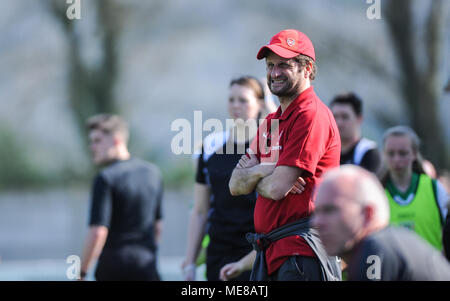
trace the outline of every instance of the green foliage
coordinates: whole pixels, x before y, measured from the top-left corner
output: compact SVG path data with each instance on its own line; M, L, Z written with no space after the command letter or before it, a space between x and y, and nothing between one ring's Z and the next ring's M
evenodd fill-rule
M192 189L194 184L195 170L196 167L194 162L190 156L176 156L174 157L160 151L155 148L149 148L140 143L144 138L138 137L135 134L131 133L131 137L129 145L129 150L132 155L155 164L160 168L164 183L165 188L177 190Z
M192 189L194 183L195 171L193 161L189 158L183 158L181 159L167 162L164 166L160 166L162 173L164 181L165 187L177 190Z
M44 174L39 167L28 158L27 154L26 147L20 143L16 138L14 132L7 127L3 125L0 128L0 189L13 188L33 187L42 185L43 184L48 184L50 180L49 177Z

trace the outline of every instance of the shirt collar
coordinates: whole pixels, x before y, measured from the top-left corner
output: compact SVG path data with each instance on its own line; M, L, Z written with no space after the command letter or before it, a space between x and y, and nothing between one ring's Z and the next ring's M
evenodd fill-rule
M297 98L292 101L283 113L282 115L281 112L281 105L279 106L277 111L275 112L274 119L285 120L289 118L289 117L295 109L296 108L300 106L304 101L305 100L311 97L314 93L314 91L313 86L311 86L305 90L297 96Z

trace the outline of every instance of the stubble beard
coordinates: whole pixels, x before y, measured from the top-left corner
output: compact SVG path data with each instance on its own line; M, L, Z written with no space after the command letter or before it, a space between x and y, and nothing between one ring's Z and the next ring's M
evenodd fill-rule
M286 82L284 87L280 90L274 90L272 86L271 80L269 80L268 85L270 90L272 94L276 95L278 97L284 97L284 98L293 96L297 94L295 87L293 86L291 82Z

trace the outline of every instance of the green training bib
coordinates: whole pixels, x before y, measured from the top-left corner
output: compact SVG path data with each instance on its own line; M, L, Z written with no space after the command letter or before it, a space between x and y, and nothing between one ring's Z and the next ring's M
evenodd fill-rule
M427 241L437 249L442 251L442 225L440 211L433 188L433 183L431 178L424 174L416 175L411 182L413 187L418 177L417 189L403 196L393 187L391 182L385 190L389 200L390 212L390 224L397 226L405 227L412 230Z

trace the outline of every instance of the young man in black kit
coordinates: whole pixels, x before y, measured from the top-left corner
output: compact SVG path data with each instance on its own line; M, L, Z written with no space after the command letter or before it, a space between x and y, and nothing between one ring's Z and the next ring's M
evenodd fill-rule
M381 163L381 158L376 142L361 136L361 126L363 119L362 101L355 93L345 93L336 96L332 101L330 105L330 108L335 118L340 133L341 141L341 153L340 164L352 164L360 166L372 172L377 173Z
M161 232L161 205L163 189L160 171L155 165L130 156L127 147L127 143L129 134L127 125L119 116L103 114L94 116L88 119L89 141L94 163L102 168L95 178L93 183L90 218L89 223L90 228L86 238L81 266L81 280L85 277L91 264L99 257L95 276L97 280L141 280L145 281L160 280L156 267L156 251Z

